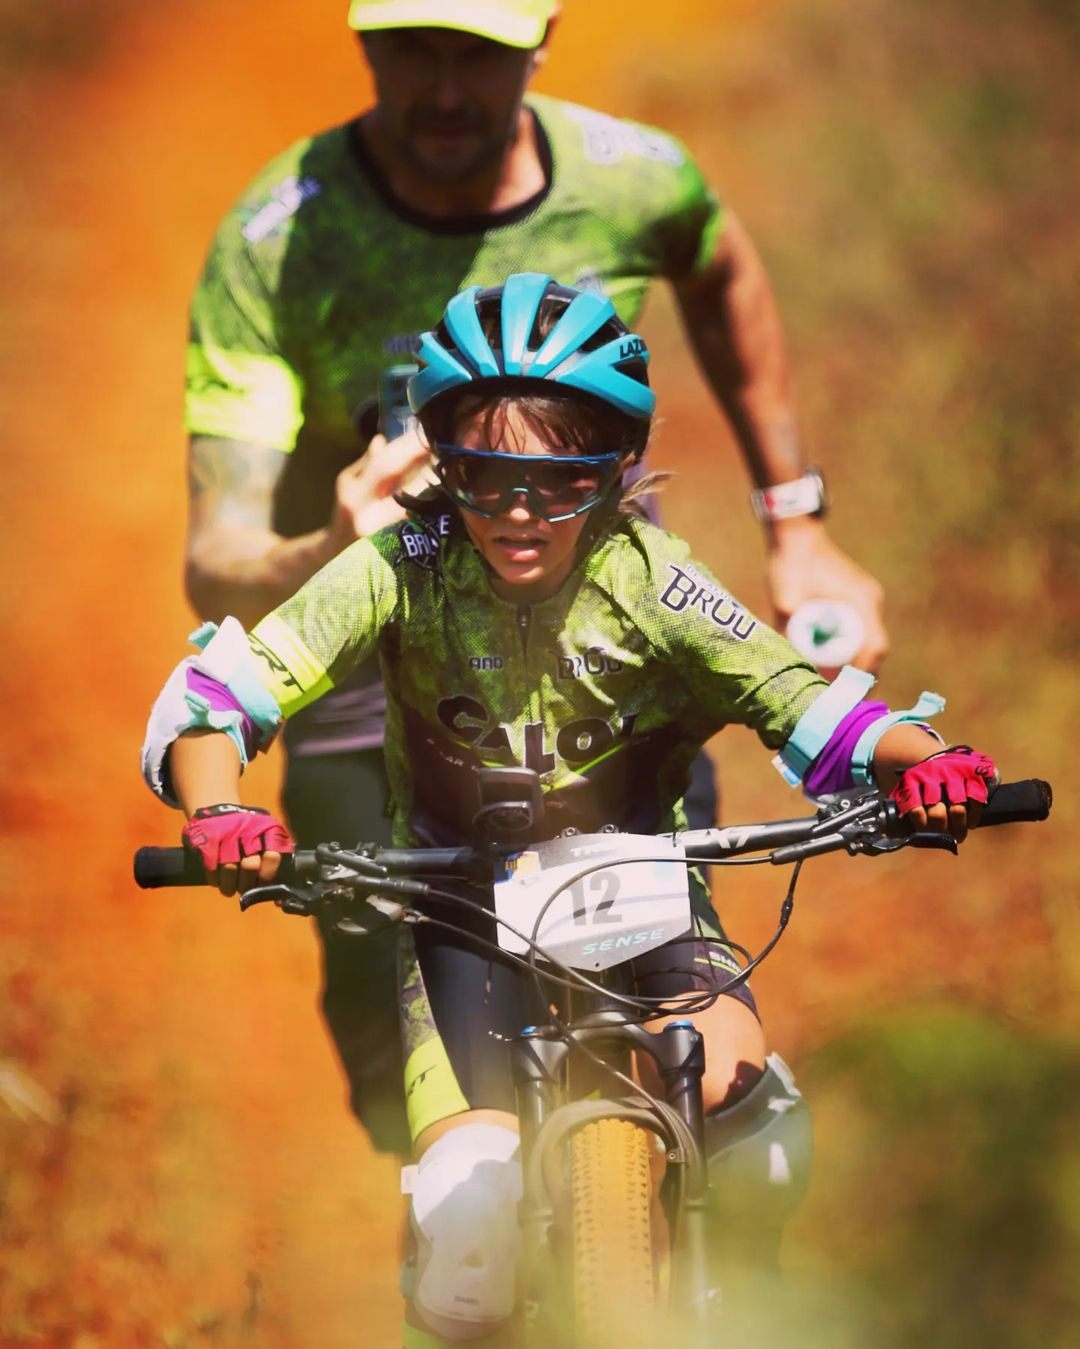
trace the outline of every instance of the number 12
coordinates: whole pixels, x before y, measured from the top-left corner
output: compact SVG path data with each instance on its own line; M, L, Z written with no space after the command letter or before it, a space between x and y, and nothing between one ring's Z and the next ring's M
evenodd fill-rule
M567 888L573 900L573 917L576 924L586 925L590 920L587 910L588 892L603 892L592 914L591 922L618 924L622 922L621 916L609 912L613 906L619 890L619 877L617 872L600 870L578 880Z

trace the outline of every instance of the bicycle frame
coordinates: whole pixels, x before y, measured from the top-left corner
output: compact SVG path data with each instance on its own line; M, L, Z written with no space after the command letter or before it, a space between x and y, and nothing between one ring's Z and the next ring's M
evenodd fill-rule
M661 1139L668 1161L658 1197L668 1222L671 1261L669 1307L692 1316L691 1336L705 1346L710 1285L705 1236L707 1186L702 1089L705 1055L702 1037L687 1020L670 1021L660 1033L646 1031L644 1022L657 1016L681 1016L678 1005L639 1013L620 990L620 964L592 979L579 976L571 990L565 1019L525 1028L510 1043L510 1062L520 1126L524 1173L522 1216L526 1271L536 1272L552 1237L565 1223L564 1161L576 1135L597 1121L624 1121ZM509 855L509 848L388 849L321 845L313 853L297 854L278 882L253 889L239 899L242 910L269 901L290 913L336 912L339 921L358 933L398 921L425 921L417 902L440 893L438 883L452 877L491 880L494 862ZM949 834L907 832L892 801L853 793L828 801L811 817L683 833L678 837L687 861L726 864L749 852L765 855L751 860L787 866L833 851L876 857L909 846L957 850ZM1047 819L1052 799L1048 783L1032 780L998 786L978 826ZM181 849L145 849L136 854L136 880L144 888L205 882L197 857ZM742 968L739 982L773 949L788 920L799 866L795 867L774 938ZM632 1081L632 1066L644 1056L654 1062L663 1089L658 1099ZM531 960L506 956L539 977L533 956L545 957L537 941L526 938ZM459 900L504 926L509 925L486 906ZM549 956L552 972L576 973ZM532 802L514 808L531 820ZM628 1090L611 1096L611 1083L620 1081ZM554 1349L547 1339L539 1349Z

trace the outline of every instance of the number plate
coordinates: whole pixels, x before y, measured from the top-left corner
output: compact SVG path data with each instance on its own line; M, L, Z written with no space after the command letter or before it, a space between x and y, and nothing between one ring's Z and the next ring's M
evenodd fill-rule
M508 858L504 876L496 881L494 888L496 914L564 964L581 970L600 970L622 963L689 932L691 921L687 870L682 847L652 835L597 834L549 840ZM526 955L529 944L499 924L498 944L507 951Z

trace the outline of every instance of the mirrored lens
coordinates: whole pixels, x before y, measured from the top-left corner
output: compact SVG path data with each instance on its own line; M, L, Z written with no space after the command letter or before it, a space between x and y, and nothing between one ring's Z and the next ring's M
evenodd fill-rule
M448 465L458 489L467 500L483 509L498 510L514 485L513 479L515 475L511 468L496 460L487 460L479 457L453 456Z
M531 509L543 518L551 520L572 516L590 508L600 501L618 474L621 458L618 453L588 457L531 456L475 451L440 445L438 470L445 487L460 504L481 514L494 515L510 509L516 496L525 494Z
M604 474L598 466L578 463L571 459L552 459L546 464L536 464L529 470L528 479L535 493L550 511L573 511L599 499L603 489L610 480L610 473Z

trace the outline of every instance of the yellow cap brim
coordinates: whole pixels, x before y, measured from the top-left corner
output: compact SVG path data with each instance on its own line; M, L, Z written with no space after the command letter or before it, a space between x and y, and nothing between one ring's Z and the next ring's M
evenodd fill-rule
M537 6L532 14L508 12L507 7L478 0L383 0L352 0L348 18L349 26L358 31L375 31L394 28L433 27L467 32L501 44L524 49L534 49L542 43L555 4Z

